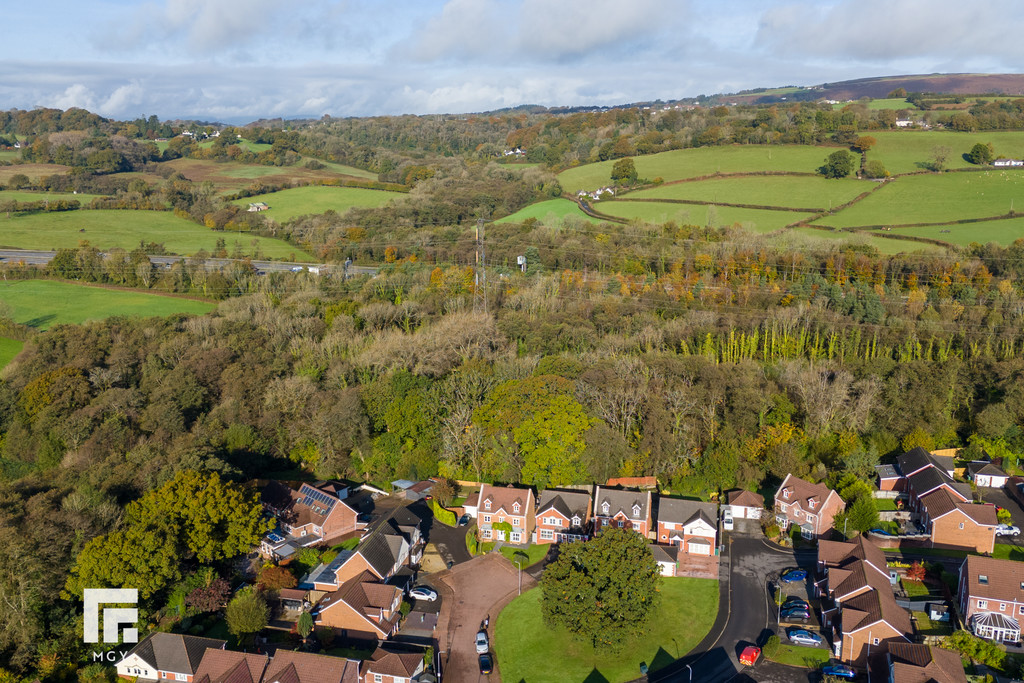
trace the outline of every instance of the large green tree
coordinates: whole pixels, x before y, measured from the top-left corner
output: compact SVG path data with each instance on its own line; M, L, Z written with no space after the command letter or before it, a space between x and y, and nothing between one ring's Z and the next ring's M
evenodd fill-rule
M971 149L967 155L968 159L972 164L983 165L991 163L994 157L994 147L990 144L978 142Z
M631 185L637 182L638 174L633 159L628 157L620 159L614 163L611 173L611 181L618 185Z
M660 578L658 566L643 536L629 529L607 528L590 541L562 545L558 558L546 567L541 583L541 607L545 623L551 628L562 627L595 646L617 649L646 630L657 603Z
M843 178L849 175L853 171L855 163L854 156L846 150L838 150L827 157L824 164L818 171L827 178Z
M262 594L252 589L247 589L238 593L227 606L226 613L226 619L229 631L240 638L244 638L258 633L268 625L270 610Z

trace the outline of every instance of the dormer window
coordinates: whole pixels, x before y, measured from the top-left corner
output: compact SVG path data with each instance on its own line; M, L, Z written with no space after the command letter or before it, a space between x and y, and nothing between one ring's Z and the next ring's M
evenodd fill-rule
M491 508L491 502L490 500L486 500L484 504L485 509L490 510Z
M579 526L579 525L581 521L580 517L578 515L574 515L571 520L573 526ZM1024 588L1024 584L1022 584L1022 588Z
M789 499L792 492L788 489L784 489L783 492L783 496L785 499Z
M513 507L513 512L518 513L520 509L520 505L518 502L514 502Z
M633 509L632 507L633 511L634 517L638 517L640 513L641 509L640 505L636 504L634 504Z
M602 511L604 514L608 514L610 508L609 503L606 501L602 503Z
M814 499L810 499L808 500L809 508L813 510L815 506L816 501Z
M988 579L987 575L979 575L978 580L979 584L983 585L987 585L988 583Z

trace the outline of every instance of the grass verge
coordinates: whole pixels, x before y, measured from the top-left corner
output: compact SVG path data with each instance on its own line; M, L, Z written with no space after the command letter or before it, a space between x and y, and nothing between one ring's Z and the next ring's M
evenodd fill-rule
M768 659L785 665L817 669L831 660L831 654L828 649L799 646L784 644L780 644L778 650Z
M522 552L526 554L528 558L522 567L524 569L533 565L542 560L546 555L551 546L550 544L533 544L524 549L507 546L502 546L500 552L515 565L515 553Z

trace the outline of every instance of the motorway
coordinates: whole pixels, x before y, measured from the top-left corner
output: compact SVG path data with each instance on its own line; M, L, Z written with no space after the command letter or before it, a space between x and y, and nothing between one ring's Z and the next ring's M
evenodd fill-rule
M372 266L317 264L259 260L249 261L259 274L305 270L315 273L339 272L351 276L365 275L376 276L378 268ZM56 251L11 249L0 249L0 263L21 263L27 265L47 265L55 255ZM173 263L186 260L191 257L172 255L150 255L149 259L157 267L170 268ZM220 270L242 260L222 258L208 258L203 262L208 270Z

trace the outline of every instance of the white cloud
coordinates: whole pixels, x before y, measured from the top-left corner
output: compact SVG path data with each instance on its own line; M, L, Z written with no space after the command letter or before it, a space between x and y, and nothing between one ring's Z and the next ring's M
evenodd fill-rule
M45 106L60 109L65 109L76 107L96 112L96 95L88 88L80 83L76 83L69 86L61 93L53 97L44 100Z
M659 44L662 31L671 26L678 26L685 13L686 3L663 0L632 0L628 3L617 0L561 0L555 3L548 0L524 0L521 11L519 44L525 53L556 59L578 57L604 50L618 52L623 46L648 47Z

